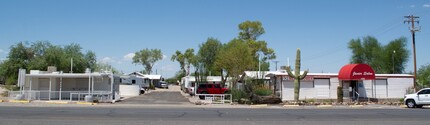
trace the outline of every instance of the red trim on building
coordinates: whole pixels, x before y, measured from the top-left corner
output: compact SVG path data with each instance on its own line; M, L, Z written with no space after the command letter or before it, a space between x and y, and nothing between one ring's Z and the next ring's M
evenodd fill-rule
M365 64L349 64L344 66L343 66L339 72L338 77L339 80L374 80L375 78L375 73L374 71L369 65Z

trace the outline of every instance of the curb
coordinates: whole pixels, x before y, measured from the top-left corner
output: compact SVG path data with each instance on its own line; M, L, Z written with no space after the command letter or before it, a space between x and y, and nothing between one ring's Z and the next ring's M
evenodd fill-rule
M351 108L356 108L363 107L363 105L350 105Z
M316 107L321 108L330 108L334 106L332 105L319 105Z
M9 100L9 102L16 103L30 103L30 101L26 100Z
M257 105L250 105L251 108L261 108L269 106L266 104L259 104Z
M97 105L97 103L83 102L76 102L76 104L85 105Z
M69 102L61 101L48 101L45 103L56 104L69 104Z
M299 107L299 105L283 105L283 107Z

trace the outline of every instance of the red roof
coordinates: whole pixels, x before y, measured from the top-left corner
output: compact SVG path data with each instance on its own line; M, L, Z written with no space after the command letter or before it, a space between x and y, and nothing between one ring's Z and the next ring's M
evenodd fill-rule
M368 65L366 64L349 64L344 66L343 66L339 72L338 79L341 80L374 80L375 78L375 73L373 69Z

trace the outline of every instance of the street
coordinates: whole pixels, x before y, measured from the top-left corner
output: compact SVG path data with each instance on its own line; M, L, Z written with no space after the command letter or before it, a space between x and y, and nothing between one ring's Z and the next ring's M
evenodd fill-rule
M85 125L83 124L111 125L125 124L130 125L191 125L240 124L253 125L262 124L266 125L271 124L289 124L312 125L316 124L321 125L330 125L337 124L342 125L347 124L364 125L362 124L377 125L401 125L406 124L413 125L428 124L430 121L429 117L430 113L428 109L335 109L257 109L243 108L239 109L225 108L180 107L182 108L164 106L154 107L62 107L28 107L0 106L0 125Z

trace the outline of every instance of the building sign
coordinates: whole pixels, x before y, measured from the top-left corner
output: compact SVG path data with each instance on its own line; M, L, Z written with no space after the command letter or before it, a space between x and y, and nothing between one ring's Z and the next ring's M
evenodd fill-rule
M356 76L364 76L362 75L366 76L370 76L375 75L371 72L353 72L353 74L351 75Z
M292 81L296 79L294 78L289 76L285 76L283 77L282 77L284 81ZM312 76L307 76L302 80L300 81L313 81L314 79L314 77Z

